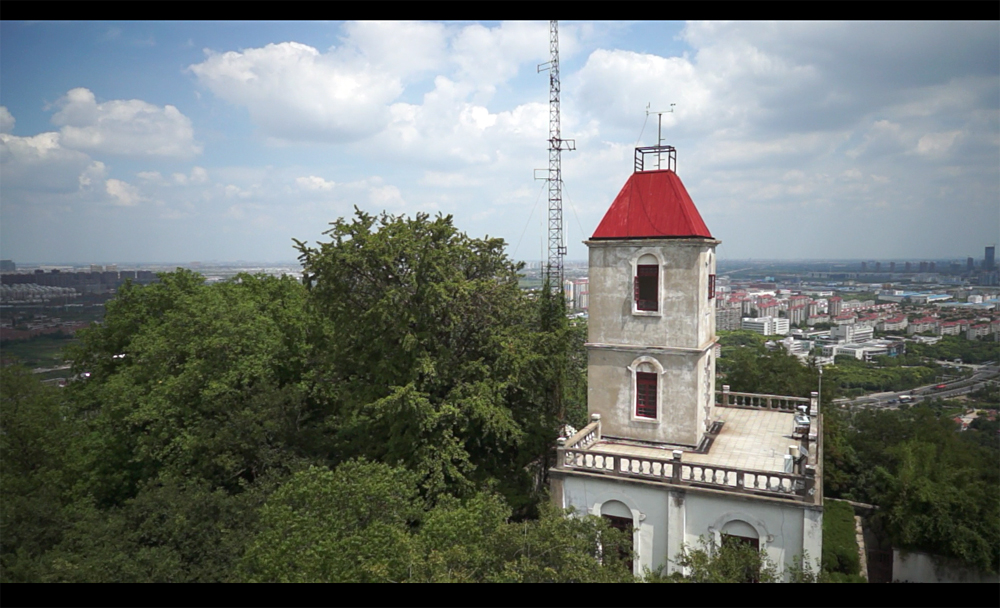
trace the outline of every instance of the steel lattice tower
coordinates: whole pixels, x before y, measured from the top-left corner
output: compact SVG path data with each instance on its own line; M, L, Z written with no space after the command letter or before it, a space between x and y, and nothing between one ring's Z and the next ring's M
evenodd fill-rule
M554 19L550 24L550 62L538 66L538 71L549 70L550 77L549 142L548 191L548 260L545 272L551 289L558 293L563 290L564 268L563 260L567 250L564 238L562 197L561 150L575 150L575 141L561 139L560 114L560 86L558 40L558 22Z

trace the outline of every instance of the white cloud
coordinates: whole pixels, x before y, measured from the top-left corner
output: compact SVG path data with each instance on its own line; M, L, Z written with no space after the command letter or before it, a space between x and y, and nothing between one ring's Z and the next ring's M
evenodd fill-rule
M247 107L253 121L269 136L288 140L345 142L361 139L380 130L388 119L387 104L400 95L403 89L398 77L377 71L360 58L344 57L335 53L322 54L312 47L292 41L238 52L215 53L208 50L205 62L188 66L200 82L217 96L231 103Z
M141 202L148 200L140 194L138 188L123 181L116 179L108 179L106 182L106 193L111 196L112 202L117 205L130 207L138 205Z
M963 133L960 131L945 132L928 134L920 138L917 144L916 151L921 154L935 155L944 153L953 145L957 137Z
M15 124L15 119L5 106L0 106L0 133L9 133L12 131Z
M197 184L203 184L208 182L208 175L207 170L201 167L197 166L191 170L190 179L191 182Z
M188 158L201 153L202 148L194 139L191 121L174 106L168 105L161 107L139 100L113 100L98 104L93 92L85 88L77 88L71 90L55 104L61 109L51 118L54 125L61 126L60 143L63 147L94 153Z
M515 76L521 64L527 62L542 63L549 59L548 42L549 38L548 25L543 22L505 22L498 27L489 28L476 24L465 27L456 35L452 45L454 51L452 59L459 67L456 77L460 81L469 83L481 91L492 95L496 86ZM564 31L560 41L568 56L574 41L573 36Z
M335 183L316 176L309 176L307 177L300 177L296 179L296 182L299 187L304 190L315 191L328 191L333 190Z
M162 176L159 171L145 171L139 172L136 175L139 179L148 182L159 183L163 183L164 180Z
M0 132L0 173L3 189L21 189L54 192L70 192L78 189L80 173L91 164L91 160L86 154L61 147L59 141L59 133L49 132L29 137L20 137Z

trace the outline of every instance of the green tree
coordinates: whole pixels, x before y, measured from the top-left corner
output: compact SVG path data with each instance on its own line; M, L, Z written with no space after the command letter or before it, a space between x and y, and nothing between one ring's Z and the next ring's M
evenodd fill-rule
M80 343L70 350L76 371L91 376L69 388L88 431L85 441L87 487L100 507L118 505L137 494L140 485L161 475L196 479L235 493L271 468L287 466L310 412L306 403L304 376L307 365L305 292L294 279L244 275L225 283L206 286L200 276L185 270L160 275L160 283L143 287L127 285L110 304L103 324L81 332Z
M71 483L71 477L66 474L66 461L71 451L72 429L66 421L67 407L58 389L43 385L28 369L18 366L0 367L0 496L2 503L0 510L0 579L4 582L35 580L38 576L37 563L40 556L60 541L65 519L62 509L64 505L64 493Z
M472 239L457 231L450 218L372 216L358 210L353 221L337 220L326 233L330 240L313 247L298 243L310 305L332 330L315 338L324 357L316 375L331 410L326 422L336 463L357 456L419 471L423 490L430 495L446 493L470 495L478 485L492 479L501 480L501 490L519 509L533 506L543 486L546 459L553 446L561 403L558 394L565 344L558 326L565 323L565 315L532 300L518 288L518 266L505 257L502 239Z
M315 467L295 475L270 497L260 514L260 529L243 558L240 575L251 581L368 582L627 582L633 578L619 554L625 540L622 534L596 517L568 517L545 505L538 520L510 522L511 510L500 496L485 491L463 499L441 494L432 506L419 496L419 476L400 467L351 460L332 471Z

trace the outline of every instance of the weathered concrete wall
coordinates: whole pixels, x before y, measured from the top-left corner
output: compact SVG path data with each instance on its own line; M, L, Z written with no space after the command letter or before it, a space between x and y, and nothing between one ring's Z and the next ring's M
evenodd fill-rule
M667 239L662 240L610 241L588 241L590 294L589 323L589 341L593 343L662 346L700 348L714 336L714 302L707 297L708 276L716 271L714 249L718 241L707 239ZM649 254L660 260L659 293L659 309L656 313L634 310L634 285L635 267L640 257Z
M965 567L954 560L922 552L909 552L893 548L893 558L892 577L893 581L923 583L1000 583L1000 577L996 574L979 572Z
M589 351L588 378L588 409L590 414L600 413L602 421L602 434L606 436L634 438L640 440L696 446L703 434L698 405L703 386L704 365L699 365L711 354L673 353L650 353L642 351L623 351L591 347ZM638 358L644 356L654 359L662 366L659 384L658 421L638 419L634 416L635 390L631 367Z
M588 397L588 411L602 414L604 435L694 446L698 444L714 415L715 362L709 350L715 339L714 299L708 297L709 275L715 273L715 247L719 242L708 239L665 239L625 241L587 241L590 257L590 287ZM634 371L637 360L644 356L655 359L661 367L658 406L658 421L648 421L635 417ZM639 260L645 263L656 261L659 268L659 306L656 312L635 310L633 281Z

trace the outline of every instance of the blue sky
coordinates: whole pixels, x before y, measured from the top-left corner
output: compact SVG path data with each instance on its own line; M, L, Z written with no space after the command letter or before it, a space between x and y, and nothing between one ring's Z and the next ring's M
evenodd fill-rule
M451 214L459 228L474 236L503 236L516 259L539 259L546 198L532 170L546 166L548 80L535 66L548 60L548 23L542 22L298 23L0 22L0 257L21 262L92 263L292 260L292 238L315 241L330 222L358 207L370 212ZM1000 29L997 22L901 23L688 23L560 22L564 138L576 138L577 150L563 155L569 258L586 259L582 241L595 227L632 170L632 148L656 142L656 116L646 122L645 107L676 109L664 118L664 138L678 149L678 171L726 258L934 258L977 256L1000 237Z

